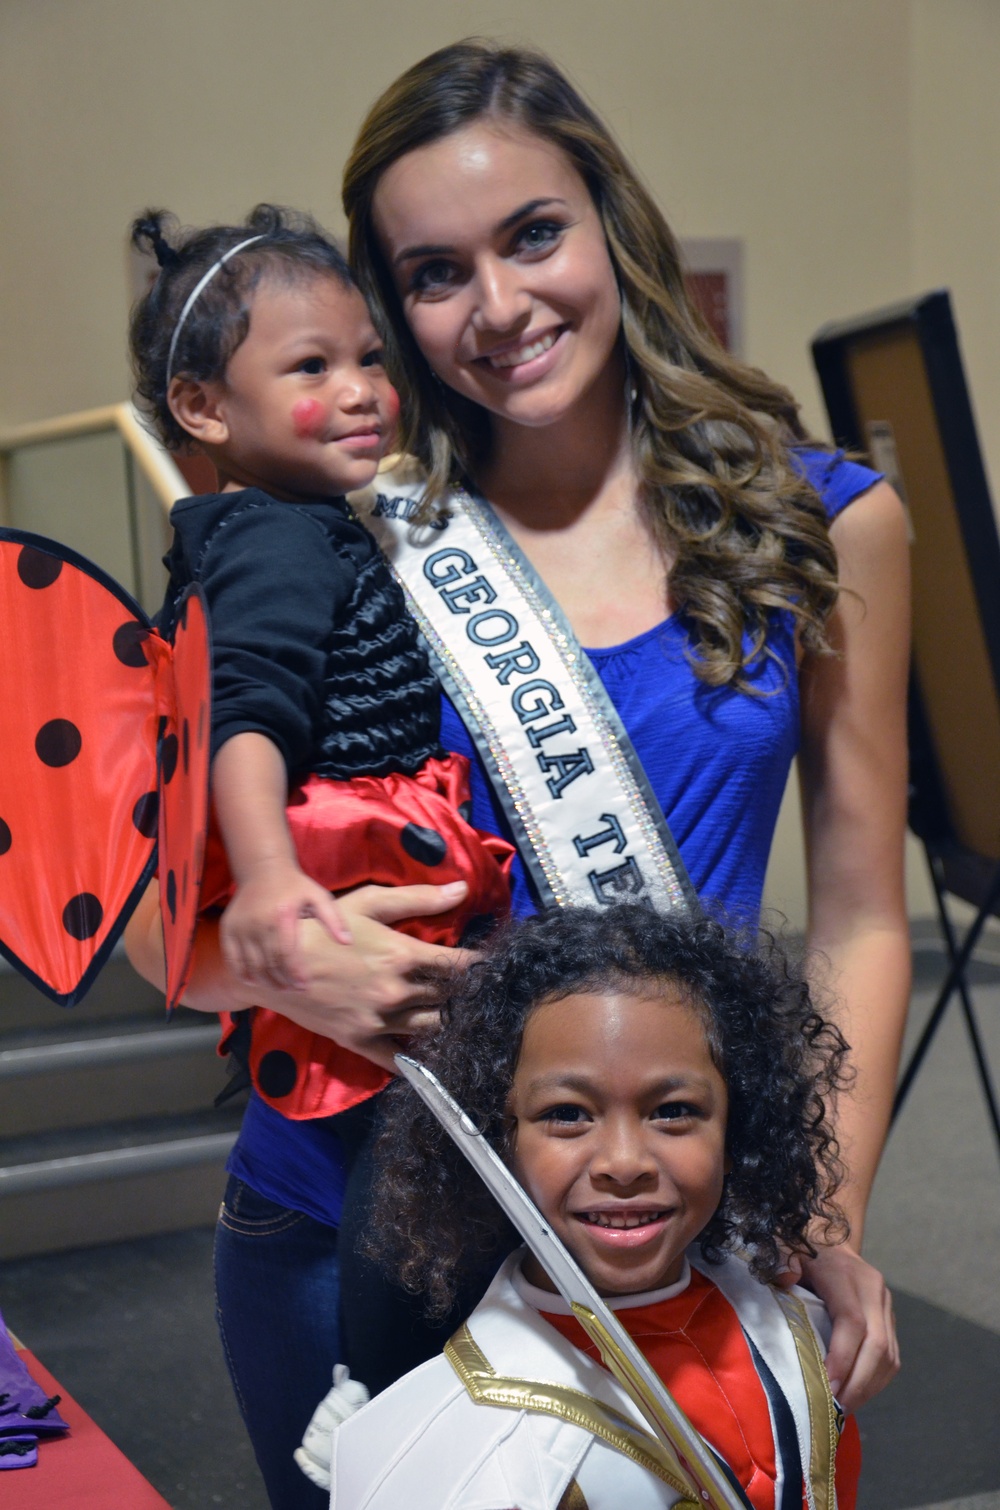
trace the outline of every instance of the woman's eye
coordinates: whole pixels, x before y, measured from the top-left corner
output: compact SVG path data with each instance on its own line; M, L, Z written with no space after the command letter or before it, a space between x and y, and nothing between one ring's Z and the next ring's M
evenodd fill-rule
M517 239L519 247L530 252L548 250L558 241L564 228L556 222L534 221L525 226L518 232Z
M326 363L324 358L317 356L304 359L299 365L297 370L307 375L320 375L326 370Z
M442 261L433 261L422 264L414 272L410 281L411 291L424 294L437 292L449 287L453 277L453 270L449 263Z
M361 366L366 368L380 366L384 366L384 351L380 348L376 348L364 355L361 360Z

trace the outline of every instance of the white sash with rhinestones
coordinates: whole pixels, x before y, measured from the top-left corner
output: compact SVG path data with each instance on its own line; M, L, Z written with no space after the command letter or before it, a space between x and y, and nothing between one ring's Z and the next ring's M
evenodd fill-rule
M660 910L698 911L697 899L654 794L607 693L550 594L487 503L458 488L450 494L443 515L428 525L414 524L423 484L388 472L354 502L361 518L377 539L404 592L429 649L434 668L474 738L543 903L602 905L628 898L646 901Z

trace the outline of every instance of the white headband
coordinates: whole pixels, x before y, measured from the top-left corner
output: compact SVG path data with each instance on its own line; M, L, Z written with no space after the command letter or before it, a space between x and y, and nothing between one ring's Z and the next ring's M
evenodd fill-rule
M263 233L251 237L230 248L218 260L201 278L190 293L182 309L173 333L168 354L165 385L169 386L173 372L173 366L176 349L181 332L193 306L205 288L228 261L243 249L264 238Z

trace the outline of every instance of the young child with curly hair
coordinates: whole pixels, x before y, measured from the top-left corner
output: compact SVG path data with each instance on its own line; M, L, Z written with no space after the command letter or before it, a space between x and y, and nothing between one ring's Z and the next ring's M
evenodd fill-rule
M811 1252L811 1235L836 1239L845 1226L832 1200L841 1175L828 1107L842 1080L846 1044L772 943L752 946L710 921L665 917L639 905L546 914L493 938L478 963L446 984L441 1030L416 1050L505 1159L556 1233L622 1322L753 1510L853 1510L860 1460L856 1427L844 1424L822 1365L827 1313L815 1295L777 1285L789 1254ZM299 1457L319 1482L331 1457L333 1510L461 1510L639 1510L692 1504L578 1322L445 1131L407 1084L400 1081L385 1098L369 1248L435 1315L444 1313L487 1254L507 1255L488 1293L445 1349L335 1428L358 1386L340 1385L320 1407Z

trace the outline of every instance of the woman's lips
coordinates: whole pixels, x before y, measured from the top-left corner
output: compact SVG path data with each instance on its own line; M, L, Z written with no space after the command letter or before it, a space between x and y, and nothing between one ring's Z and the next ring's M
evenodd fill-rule
M382 439L381 431L372 429L353 432L336 438L336 443L348 449L367 450L379 449Z
M483 367L495 378L508 384L517 384L532 381L547 372L558 358L563 338L568 330L567 325L544 331L521 342L515 346L509 346L492 353L476 358L477 365Z

